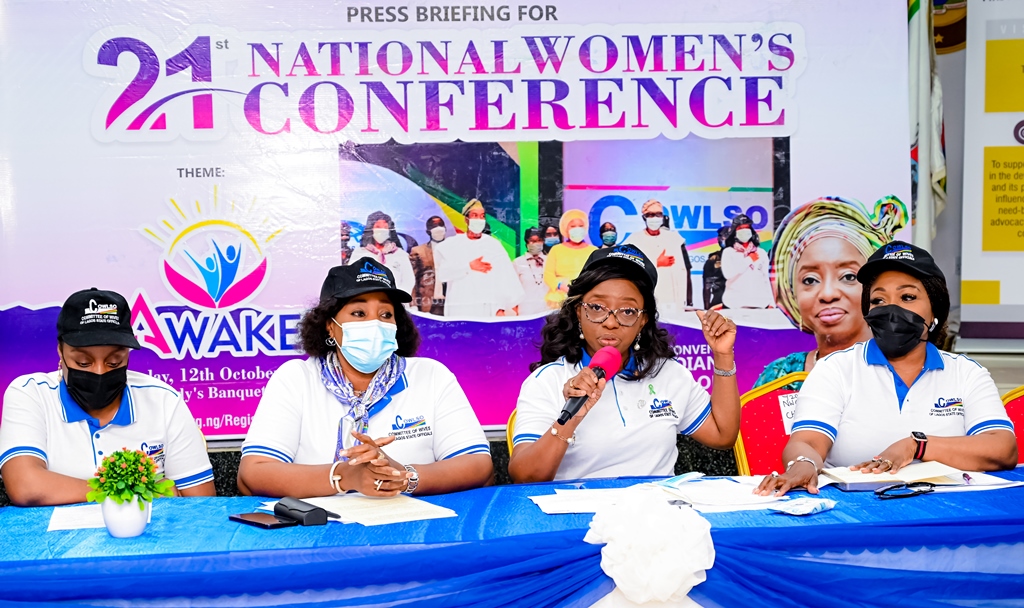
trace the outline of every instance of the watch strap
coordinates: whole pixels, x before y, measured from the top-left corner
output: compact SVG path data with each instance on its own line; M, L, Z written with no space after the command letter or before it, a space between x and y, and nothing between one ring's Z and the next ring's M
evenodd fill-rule
M915 460L922 460L926 450L927 444L927 440L918 439L916 436L912 436L917 444L917 448L914 457Z

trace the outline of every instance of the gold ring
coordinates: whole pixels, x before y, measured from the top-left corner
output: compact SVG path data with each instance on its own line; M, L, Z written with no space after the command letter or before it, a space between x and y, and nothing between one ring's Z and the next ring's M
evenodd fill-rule
M887 459L884 459L879 462L887 464L887 469L892 469L893 465L892 461Z
M573 390L577 390L574 384L574 378L572 378L568 383L570 389Z

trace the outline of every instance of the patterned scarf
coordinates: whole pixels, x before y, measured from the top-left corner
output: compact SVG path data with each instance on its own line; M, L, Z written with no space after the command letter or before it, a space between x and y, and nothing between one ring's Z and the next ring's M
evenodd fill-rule
M376 259L383 264L387 262L385 257L397 251L398 247L394 242L390 240L381 245L380 245L375 242L368 243L365 247L368 251L374 254Z
M320 358L321 378L324 385L336 398L345 411L338 424L335 459L340 451L361 443L344 430L344 421L347 417L352 423L353 428L364 434L368 431L369 409L390 391L404 372L406 365L405 359L394 354L376 372L365 392L360 398L356 396L352 385L342 373L340 363L335 352L330 352L327 357Z

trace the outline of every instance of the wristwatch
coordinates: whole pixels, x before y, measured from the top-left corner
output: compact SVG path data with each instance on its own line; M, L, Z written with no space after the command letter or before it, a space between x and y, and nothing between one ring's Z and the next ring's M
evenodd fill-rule
M419 479L417 470L411 465L404 465L405 469L413 475L408 480L407 487L401 492L404 494L411 495L414 493L418 486Z
M817 465L815 461L805 456L801 455L795 459L787 463L785 471L788 472L792 466L793 466L798 462L807 462L811 464L817 474L818 469Z
M917 448L914 457L915 460L922 460L926 450L928 438L925 433L919 431L915 431L911 433L912 438L917 442Z

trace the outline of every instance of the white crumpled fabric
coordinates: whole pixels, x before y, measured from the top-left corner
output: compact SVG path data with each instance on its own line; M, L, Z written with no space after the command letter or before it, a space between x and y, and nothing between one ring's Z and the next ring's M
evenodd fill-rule
M667 504L671 497L661 489L639 485L630 496L618 504L605 506L595 514L584 541L593 544L603 544L601 567L627 599L636 604L656 602L682 602L693 587L706 579L705 571L713 566L715 554L708 521L689 507L681 508Z

